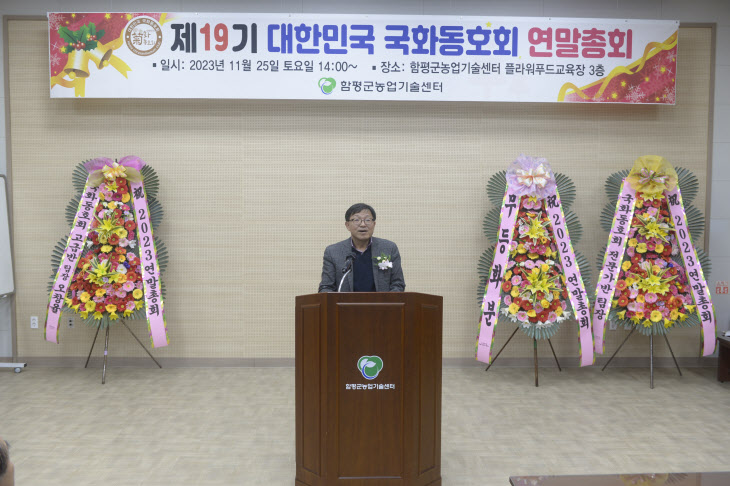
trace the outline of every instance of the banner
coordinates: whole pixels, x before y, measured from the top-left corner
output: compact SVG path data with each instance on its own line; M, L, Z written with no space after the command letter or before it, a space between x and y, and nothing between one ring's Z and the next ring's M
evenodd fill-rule
M72 229L66 244L60 264L55 276L49 301L44 328L45 339L51 342L58 343L58 333L60 317L73 275L86 242L91 223L94 218L94 211L99 200L99 187L89 184L89 177L86 184L72 225Z
M624 255L634 213L636 192L631 186L629 182L624 179L617 203L608 243L598 281L596 291L596 300L593 312L593 324L595 353L604 354L605 326L609 313L616 285Z
M294 14L148 13L49 13L50 93L52 98L82 97L99 98L202 98L545 102L578 102L674 104L678 21L503 17Z
M495 249L492 266L482 303L479 333L477 337L476 360L490 364L492 356L492 348L494 340L494 330L499 318L499 310L501 302L500 295L502 282L506 268L512 242L513 229L517 218L520 198L507 186L500 214L500 225L498 243Z
M594 364L594 346L590 313L590 304L569 234L563 208L558 191L556 189L556 195L546 197L546 208L556 240L564 273L566 277L566 284L569 296L579 327L579 353L581 366L586 366Z

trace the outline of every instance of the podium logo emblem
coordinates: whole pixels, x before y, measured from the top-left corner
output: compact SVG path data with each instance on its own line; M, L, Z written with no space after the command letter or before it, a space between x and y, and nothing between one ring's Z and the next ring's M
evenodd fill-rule
M375 379L383 368L383 362L381 358L377 356L362 356L358 361L358 368L363 376L365 378L369 380Z

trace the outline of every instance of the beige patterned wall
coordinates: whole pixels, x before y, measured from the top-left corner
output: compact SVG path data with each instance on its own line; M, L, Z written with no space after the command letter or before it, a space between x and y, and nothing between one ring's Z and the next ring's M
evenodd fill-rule
M596 221L607 200L602 189L607 174L630 166L639 154L662 154L675 164L692 168L703 183L699 201L704 201L706 183L711 30L683 28L680 35L677 106L625 106L516 103L446 103L205 100L133 100L49 99L46 22L9 21L10 135L17 301L17 349L19 357L84 357L90 346L94 331L82 325L61 329L59 345L43 342L42 330L29 330L30 315L45 316L51 250L57 239L68 232L63 210L73 194L70 175L77 162L99 156L138 155L155 168L161 180L160 198L165 210L164 223L154 231L169 247L172 264L164 277L167 283L166 311L171 345L154 352L159 357L194 358L293 358L294 349L294 296L317 291L324 246L345 238L344 211L351 203L363 201L375 206L378 216L376 235L397 241L402 254L407 290L444 295L444 358L473 357L478 315L476 263L487 244L481 232L482 219L490 207L484 188L489 177L509 164L520 153L546 157L556 171L570 175L580 189L577 209L586 233L577 248L592 260L607 237ZM577 357L576 323L566 323L553 340L559 356ZM114 328L111 337L112 356L144 356L125 330ZM681 356L697 356L699 329L672 333L675 352ZM532 347L520 332L503 356L532 357ZM637 337L628 343L622 356L647 356L646 338ZM614 350L625 332L608 331L606 350ZM512 324L502 324L497 330L497 347L512 333ZM133 321L132 329L144 335L146 324Z

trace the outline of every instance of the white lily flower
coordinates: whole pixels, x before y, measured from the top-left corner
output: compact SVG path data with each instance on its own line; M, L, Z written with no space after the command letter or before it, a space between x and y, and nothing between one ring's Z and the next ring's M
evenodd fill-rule
M386 262L382 262L378 263L378 266L380 270L385 270L389 268L392 268L392 262L388 261L384 261Z

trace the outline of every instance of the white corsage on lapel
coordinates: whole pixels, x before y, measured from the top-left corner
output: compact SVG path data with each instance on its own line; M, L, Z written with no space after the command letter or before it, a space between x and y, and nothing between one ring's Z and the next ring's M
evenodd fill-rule
M380 256L374 258L378 265L378 268L383 271L392 268L393 265L391 261L391 257L390 255L386 255L382 252Z

